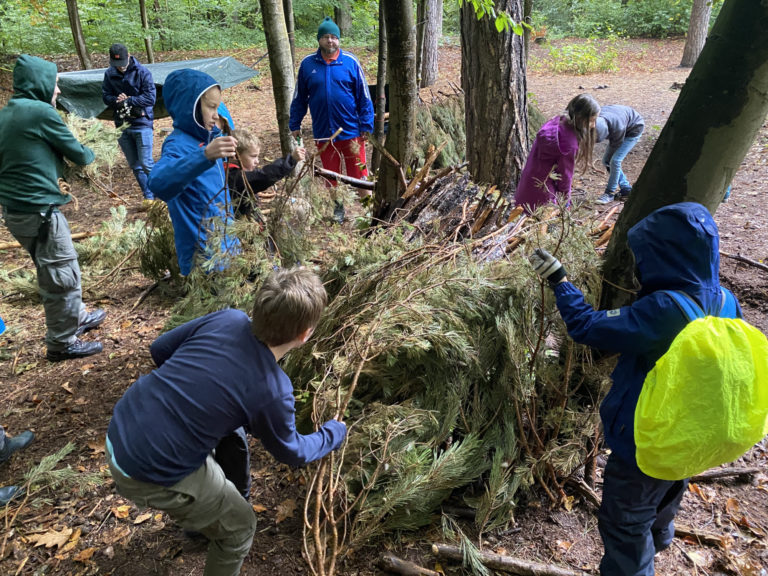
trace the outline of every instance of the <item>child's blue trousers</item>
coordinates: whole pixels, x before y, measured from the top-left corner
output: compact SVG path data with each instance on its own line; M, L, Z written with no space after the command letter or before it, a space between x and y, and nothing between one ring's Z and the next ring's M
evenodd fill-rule
M635 462L627 462L611 454L605 467L602 501L598 516L598 527L604 546L604 554L600 566L601 576L654 576L654 555L670 545L674 536L674 519L689 480L665 481L649 477L640 471Z

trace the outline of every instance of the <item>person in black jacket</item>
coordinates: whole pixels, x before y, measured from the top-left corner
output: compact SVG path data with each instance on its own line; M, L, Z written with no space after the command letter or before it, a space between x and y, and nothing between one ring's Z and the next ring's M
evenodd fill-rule
M235 129L232 134L237 141L237 155L239 165L236 161L227 163L228 173L228 182L231 200L236 218L247 218L258 214L258 198L256 194L267 189L283 178L290 174L298 162L304 160L306 153L304 147L295 148L291 154L277 160L261 168L257 167L261 150L260 140L246 129Z
M117 43L112 45L109 52L110 66L105 73L102 85L102 97L105 104L113 109L115 125L119 127L126 123L128 124L118 141L129 165L133 172L145 199L155 198L147 185L149 174L154 166L153 155L153 110L156 100L156 89L151 72L130 55L126 47L122 44Z

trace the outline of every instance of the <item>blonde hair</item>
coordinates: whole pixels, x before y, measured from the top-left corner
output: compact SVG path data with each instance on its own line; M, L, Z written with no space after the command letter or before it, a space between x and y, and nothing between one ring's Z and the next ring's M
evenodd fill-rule
M232 135L237 141L237 146L236 151L238 154L242 154L253 148L260 150L261 148L261 144L259 138L248 130L243 128L239 128L232 131Z
M274 271L264 282L255 295L252 317L252 334L267 346L278 346L291 342L308 329L316 326L327 303L327 294L320 278L312 270L302 267Z
M576 96L567 105L565 118L568 123L574 130L577 136L578 144L578 150L576 156L576 165L579 166L582 172L586 171L590 164L596 139L596 129L590 125L592 118L598 116L600 112L600 105L591 95L584 93Z

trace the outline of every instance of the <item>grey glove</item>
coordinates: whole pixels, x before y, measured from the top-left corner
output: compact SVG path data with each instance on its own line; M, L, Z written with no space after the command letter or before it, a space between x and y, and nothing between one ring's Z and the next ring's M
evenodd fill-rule
M567 274L565 269L559 260L543 249L536 249L528 258L536 273L544 280L548 281L552 287L561 281Z

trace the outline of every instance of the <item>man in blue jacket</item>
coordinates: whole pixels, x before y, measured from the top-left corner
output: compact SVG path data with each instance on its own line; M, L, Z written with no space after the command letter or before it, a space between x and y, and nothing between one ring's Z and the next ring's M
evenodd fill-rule
M247 499L247 486L236 486L218 461L223 440L229 443L233 435L242 438L246 427L278 461L300 467L340 447L347 433L342 421L330 420L312 434L302 435L296 430L293 386L277 362L287 353L307 341L318 322L328 299L320 277L304 267L274 271L255 295L252 321L243 311L227 309L195 319L159 337L149 348L157 369L139 378L116 404L107 434L106 455L118 493L141 505L165 511L185 529L202 533L210 540L204 575L209 576L236 576L250 548L256 526L256 516ZM248 448L245 444L236 480L249 479Z
M365 146L366 137L373 129L374 111L363 69L355 56L340 49L340 29L330 18L326 17L319 26L317 36L319 47L317 52L304 58L300 66L290 110L289 127L295 137L300 137L301 124L309 106L312 119L313 136L318 149L325 147L321 153L321 161L324 168L340 174L343 156L347 175L362 180L368 175L366 163ZM343 206L337 202L335 217L343 220ZM339 128L343 131L331 143L330 138ZM329 186L336 186L336 180L327 180Z
M586 302L580 290L567 280L564 268L556 258L540 249L529 257L536 271L554 290L558 308L570 335L576 341L608 352L621 353L611 376L613 383L600 409L605 439L611 451L604 473L603 496L598 518L598 526L605 550L600 567L602 576L654 576L654 554L670 546L674 535L674 518L689 481L664 481L647 476L638 467L635 456L634 414L646 376L689 320L670 295L661 291L682 291L697 302L704 311L726 317L741 317L741 310L734 296L719 285L719 236L716 224L705 207L697 203L684 202L659 208L630 229L627 239L635 258L636 276L642 287L634 304L614 310L595 310Z
M112 45L109 52L110 66L105 73L102 85L102 93L104 104L113 109L115 125L119 127L126 123L128 124L118 141L129 165L133 172L145 199L154 198L147 185L148 177L154 165L153 158L153 109L156 99L156 90L151 72L134 58L123 44L116 43Z

